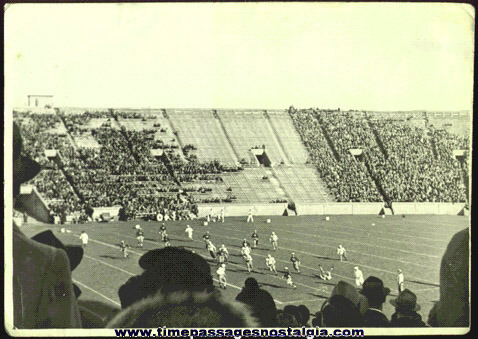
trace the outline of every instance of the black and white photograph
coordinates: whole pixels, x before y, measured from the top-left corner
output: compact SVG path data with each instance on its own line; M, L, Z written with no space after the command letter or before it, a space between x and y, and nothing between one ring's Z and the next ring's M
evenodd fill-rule
M171 2L167 3L6 3L4 16L4 327L10 336L217 337L310 337L386 335L429 335L468 334L471 326L471 184L472 164L475 7L465 3L342 2Z

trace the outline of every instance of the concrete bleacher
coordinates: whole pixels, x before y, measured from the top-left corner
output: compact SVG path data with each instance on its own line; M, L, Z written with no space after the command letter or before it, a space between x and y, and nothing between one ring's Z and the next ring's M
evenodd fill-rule
M210 161L217 160L226 165L237 165L238 160L229 144L227 139L223 132L219 123L211 110L189 109L191 110L167 110L169 118L177 132L183 146L190 144L195 146L198 149L194 152L200 161Z
M270 111L268 110L267 112L270 118L270 122L278 135L281 143L291 163L298 164L303 164L307 162L308 156L307 150L303 144L299 135L294 126L289 114L284 110L274 110Z
M222 175L223 180L226 185L232 189L231 194L236 195L235 203L270 202L279 199L288 199L286 194L278 182L274 180L271 172L264 168L260 167L257 168L245 168L243 171L231 173L226 173ZM264 175L268 177L268 179L263 179Z
M311 165L296 165L292 166L278 166L272 169L274 173L280 182L283 188L294 202L299 203L326 202L332 202L336 200L331 196L322 180L321 180L315 167Z
M241 159L243 158L247 160L251 159L251 154L250 149L257 146L265 145L267 156L273 164L277 164L287 160L281 154L280 144L278 145L273 131L264 115L264 111L258 110L218 110L217 113L228 136L233 148Z

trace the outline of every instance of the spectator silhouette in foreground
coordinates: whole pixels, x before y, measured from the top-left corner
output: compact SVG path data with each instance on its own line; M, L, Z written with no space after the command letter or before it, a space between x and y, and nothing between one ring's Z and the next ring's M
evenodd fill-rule
M61 249L39 243L26 237L20 230L17 225L13 224L13 307L14 313L13 317L14 327L22 329L70 328L82 328L79 310L72 283L71 276L70 263L66 252ZM22 155L22 138L18 127L14 122L13 131L13 197L15 207L40 221L48 222L50 217L48 212L23 199L19 194L21 184L30 180L38 174L41 168L38 163Z
M469 319L470 315L469 282L470 277L469 273L470 263L470 244L469 229L467 228L455 234L449 243L445 252L442 258L440 270L440 300L434 306L430 312L428 320L429 325L435 327L468 327L470 323Z
M391 299L390 302L395 308L395 312L391 318L391 327L425 327L426 325L422 320L421 315L417 313L421 308L419 304L417 304L417 298L415 294L411 291L409 289L405 289L400 293L396 299Z
M240 293L237 295L236 300L250 306L253 311L254 316L259 319L261 326L266 327L272 327L277 326L277 321L276 317L277 309L273 298L269 292L259 288L259 284L255 278L250 277L245 280L245 285Z
M82 328L104 328L108 320L112 318L118 311L118 309L107 304L101 302L86 299L78 300L79 309L81 318ZM48 230L35 235L32 239L40 243L64 250L67 254L69 259L71 270L72 272L79 265L83 257L84 251L81 245L65 245L55 236L51 230ZM74 282L73 285L74 293L77 300L82 293L79 287Z
M382 280L373 276L369 276L364 282L361 294L367 298L368 304L368 308L364 315L364 327L390 327L390 322L382 311L383 305L385 303L386 297L390 292L389 288L385 287Z
M363 295L359 294L356 288L350 284L343 281L339 281L332 291L331 296L323 305L319 315L321 327L363 327L364 322L363 315L367 303L366 299ZM316 325L317 320L313 321Z
M150 251L139 259L139 264L145 271L140 275L131 278L118 290L123 310L108 323L107 328L154 327L163 326L179 328L256 327L260 324L254 317L251 310L244 304L233 301L229 302L224 300L219 290L215 289L209 266L206 260L200 256L185 249L174 247L169 247Z

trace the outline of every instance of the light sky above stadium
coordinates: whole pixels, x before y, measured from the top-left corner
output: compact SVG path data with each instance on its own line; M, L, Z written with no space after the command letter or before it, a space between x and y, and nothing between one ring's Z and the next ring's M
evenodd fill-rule
M471 6L456 4L398 4L283 3L121 4L87 4L12 4L5 12L5 96L10 106L25 106L28 94L53 94L55 106L157 108L288 108L291 104L300 109L308 107L379 110L471 110L473 96L474 10Z

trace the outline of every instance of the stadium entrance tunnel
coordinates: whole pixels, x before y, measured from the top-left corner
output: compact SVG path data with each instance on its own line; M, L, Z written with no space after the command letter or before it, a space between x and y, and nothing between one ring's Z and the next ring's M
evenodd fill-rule
M266 167L271 167L271 162L264 148L254 148L250 150L256 158L259 163L260 164Z

